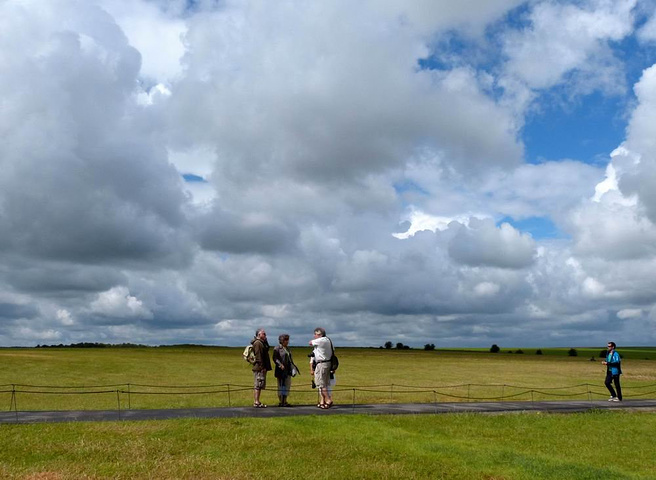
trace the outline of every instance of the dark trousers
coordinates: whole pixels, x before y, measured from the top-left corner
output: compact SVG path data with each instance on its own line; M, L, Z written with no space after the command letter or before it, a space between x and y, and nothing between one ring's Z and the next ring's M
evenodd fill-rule
M620 383L620 375L614 375L609 371L607 374L605 381L605 385L610 392L611 396L616 397L620 400L622 400L622 395ZM613 382L617 391L617 394L610 383Z

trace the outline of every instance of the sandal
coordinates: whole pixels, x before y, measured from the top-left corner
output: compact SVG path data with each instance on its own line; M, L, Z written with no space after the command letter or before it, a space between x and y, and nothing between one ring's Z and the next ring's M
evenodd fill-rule
M258 403L254 403L253 407L256 408L267 408L267 406L266 404Z
M326 405L326 408L331 408L333 406L333 402L330 402L324 405Z
M317 408L324 408L325 406L326 405L322 403L318 403L320 404L317 404Z
M322 404L320 408L323 409L328 409L330 408L330 404Z

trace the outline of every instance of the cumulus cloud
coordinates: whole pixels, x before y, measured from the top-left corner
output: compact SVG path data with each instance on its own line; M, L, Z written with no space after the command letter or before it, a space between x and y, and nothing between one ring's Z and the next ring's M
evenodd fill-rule
M521 268L529 266L532 262L535 254L535 243L531 237L518 231L506 222L497 228L492 220L472 218L469 223L469 227L457 227L458 231L451 241L449 248L449 254L455 260L465 265L478 266L490 266L504 268Z
M634 0L611 1L607 0L591 0L576 4L553 2L543 2L535 4L528 17L529 28L508 35L504 49L509 59L506 68L509 75L519 79L532 89L545 89L563 82L567 74L574 72L577 76L574 82L567 82L576 89L585 93L597 88L605 91L616 92L624 87L618 60L612 52L609 43L619 41L632 32Z
M101 292L96 299L90 305L91 312L105 317L120 318L145 318L152 317L152 313L144 306L142 301L130 294L129 290L125 287L115 287L105 292Z
M635 1L523 2L516 0L310 3L299 1L154 2L150 1L8 0L0 3L0 345L91 341L242 344L259 326L289 332L298 343L319 323L341 344L381 344L392 338L409 344L470 345L533 342L538 331L549 344L588 342L593 331L615 332L618 318L631 339L631 327L654 318L654 198L653 66L635 86L635 108L630 111L626 138L606 164L589 165L572 158L532 165L524 162L523 124L555 93L580 96L595 90L617 95L625 94L623 63L616 44L634 34ZM532 217L548 218L564 234L548 241L519 226ZM649 21L639 34L649 44Z

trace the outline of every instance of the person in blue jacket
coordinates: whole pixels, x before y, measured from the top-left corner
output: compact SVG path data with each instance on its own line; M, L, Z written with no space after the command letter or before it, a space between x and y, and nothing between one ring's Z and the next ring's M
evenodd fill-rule
M620 383L620 375L622 374L621 365L621 360L620 356L616 351L616 344L613 342L608 342L606 360L601 363L607 366L607 373L605 381L605 385L611 394L609 401L616 402L622 401L622 395ZM615 389L612 388L611 382L615 384Z

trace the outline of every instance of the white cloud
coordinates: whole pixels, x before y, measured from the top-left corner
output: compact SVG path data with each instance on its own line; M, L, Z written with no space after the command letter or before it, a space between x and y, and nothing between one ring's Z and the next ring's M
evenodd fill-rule
M68 310L64 309L59 309L56 313L56 318L60 321L62 325L66 326L70 326L74 324L75 322L71 314Z
M625 320L626 319L635 318L639 318L643 316L643 310L641 309L622 309L624 310L620 310L617 314L618 318Z
M529 266L533 261L535 254L535 242L529 235L520 233L508 223L504 223L499 227L495 227L493 220L472 218L469 223L469 227L459 227L449 246L449 255L458 262L466 265L483 266L491 266L503 268L521 268Z
M142 301L130 294L128 288L123 286L118 286L107 291L99 293L97 299L92 302L90 306L92 313L108 317L123 318L152 318L153 314L144 306Z
M597 88L614 93L623 88L619 66L607 42L619 41L632 32L633 12L636 0L593 0L584 2L580 5L555 2L543 2L535 4L530 14L530 27L508 36L505 45L505 52L508 56L507 71L510 75L520 79L531 89L545 89L563 82L568 72L579 71L581 80L575 83L576 89L589 92Z

